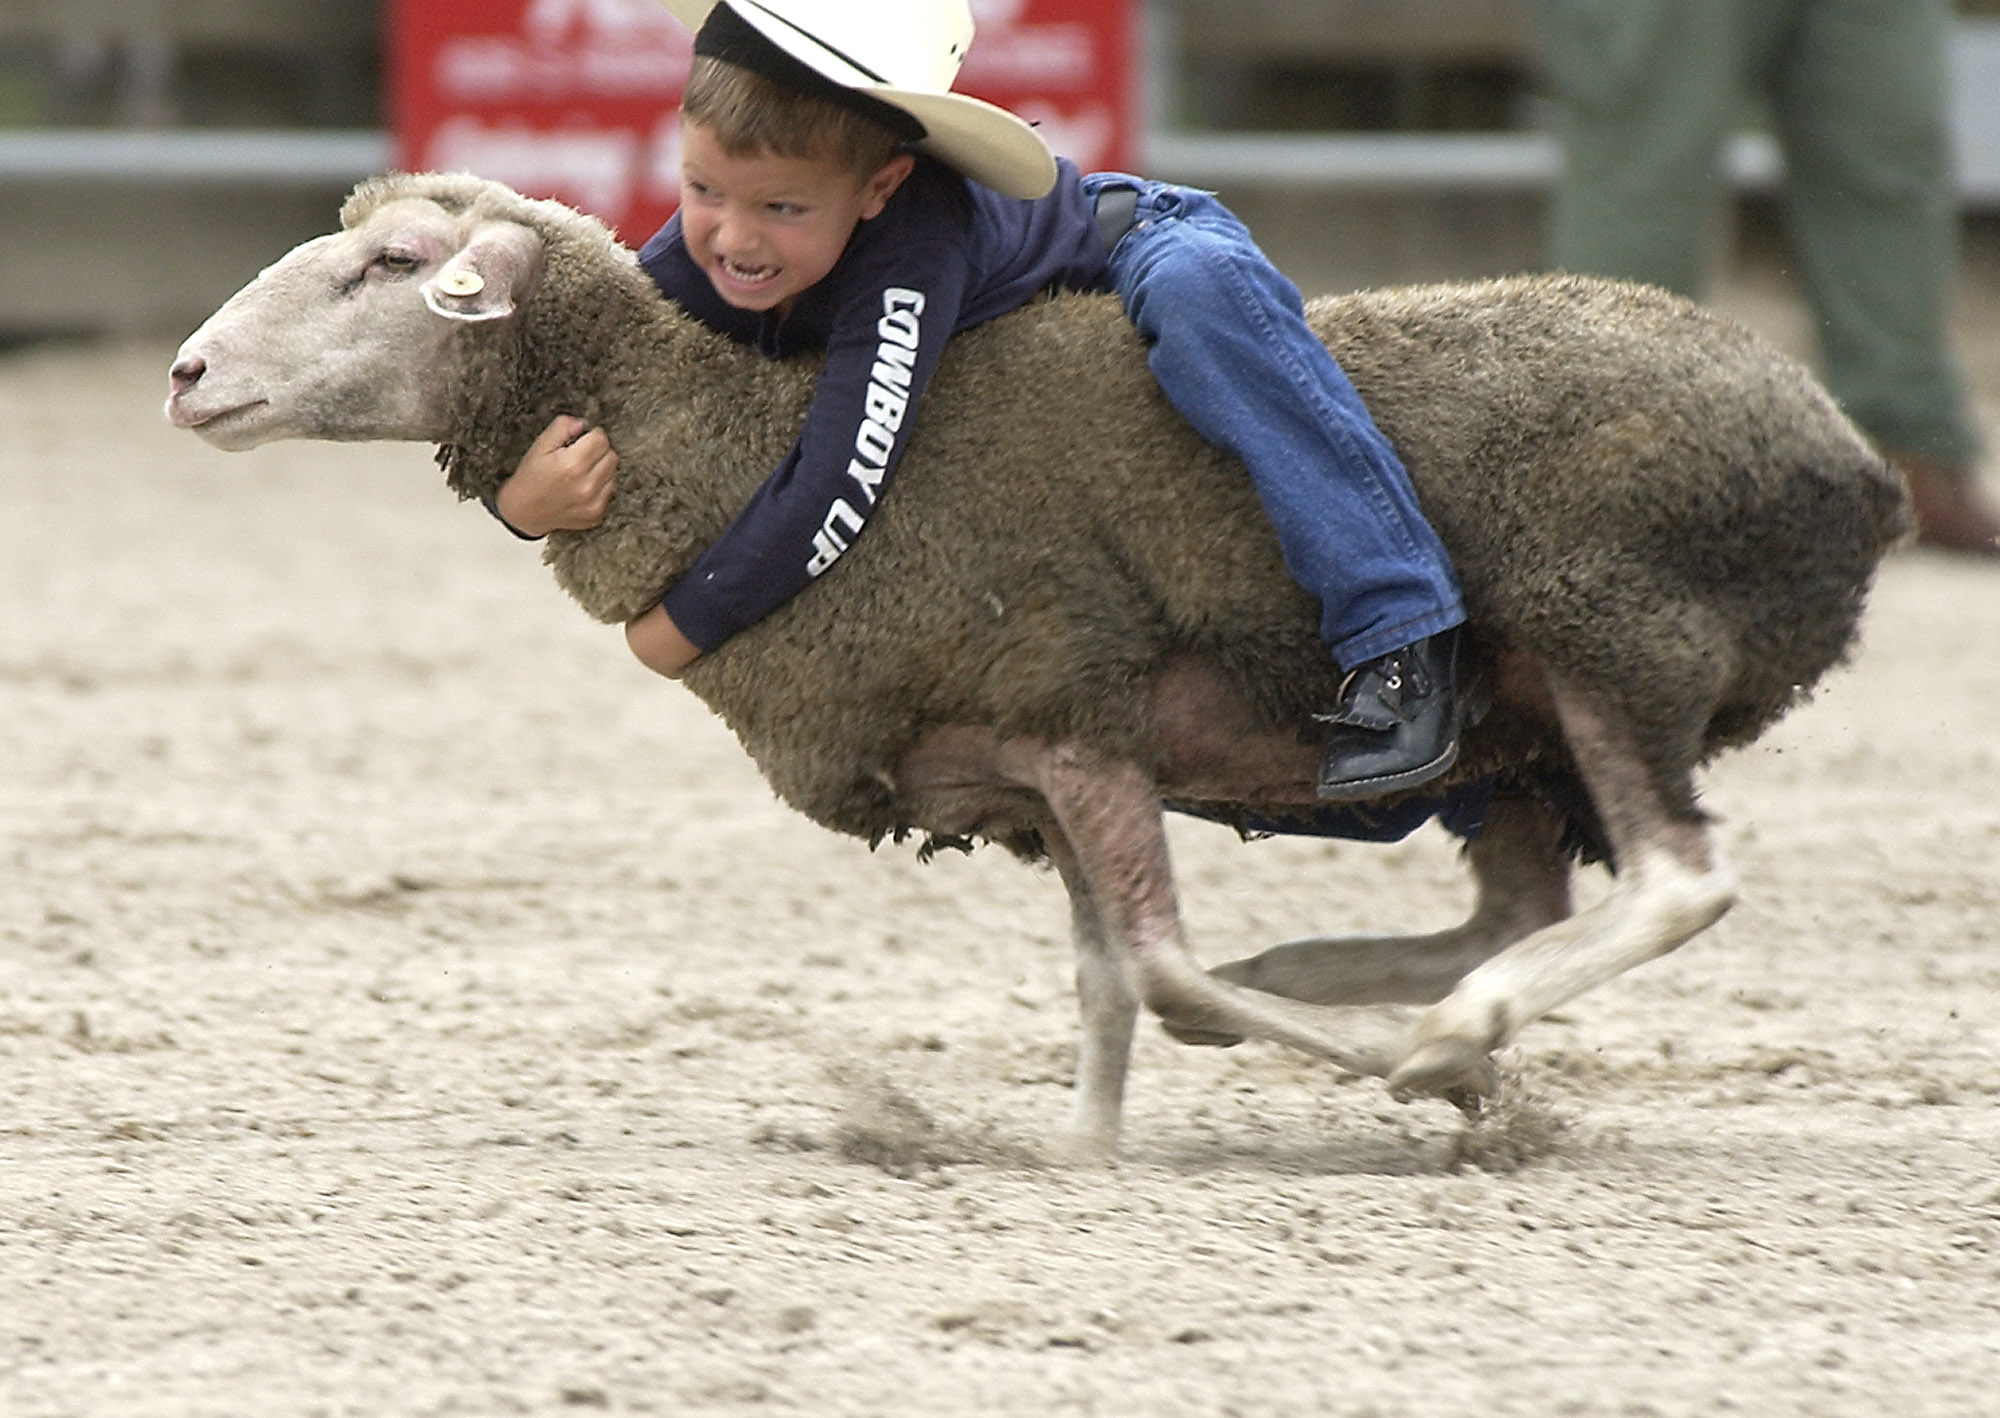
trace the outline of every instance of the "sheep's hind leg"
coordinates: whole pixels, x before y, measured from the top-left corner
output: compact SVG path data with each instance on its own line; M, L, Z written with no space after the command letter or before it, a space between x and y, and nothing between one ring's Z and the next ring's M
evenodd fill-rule
M1504 799L1494 802L1482 831L1466 851L1478 887L1474 907L1466 922L1441 932L1410 936L1308 938L1277 945L1257 955L1217 966L1210 972L1223 981L1320 1005L1432 1004L1444 998L1468 972L1509 945L1570 915L1570 863L1559 847L1564 823L1546 807L1529 799ZM1185 1043L1226 1046L1241 1042L1240 1036L1208 1033L1169 1024L1166 1030Z
M1142 1002L1162 1018L1184 1026L1284 1043L1359 1073L1382 1074L1397 1055L1400 1031L1372 1012L1341 1013L1228 984L1207 974L1192 957L1182 932L1157 787L1134 763L1105 761L1060 747L1038 751L1027 771L1052 808L1073 859L1066 872L1081 881L1105 940L1123 959ZM1110 1071L1102 1069L1091 1088L1110 1089ZM1335 1031L1364 1034L1359 1042L1339 1037Z
M1418 1020L1411 1050L1388 1078L1395 1097L1458 1092L1490 1077L1490 1053L1544 1013L1634 967L1671 951L1719 918L1735 900L1735 876L1719 861L1684 778L1672 801L1639 752L1634 732L1621 719L1570 687L1555 685L1554 699L1568 742L1611 845L1617 875L1609 896L1589 909L1532 933L1469 972L1453 991Z

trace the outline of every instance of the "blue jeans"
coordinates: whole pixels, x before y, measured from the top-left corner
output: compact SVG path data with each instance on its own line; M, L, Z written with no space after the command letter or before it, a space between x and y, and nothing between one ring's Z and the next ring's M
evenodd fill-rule
M1286 566L1296 581L1320 600L1322 638L1345 670L1463 622L1461 591L1445 550L1422 514L1406 471L1343 371L1306 325L1299 291L1264 255L1240 220L1209 193L1109 172L1083 179L1093 198L1105 186L1129 186L1139 192L1133 225L1110 253L1107 277L1148 348L1151 371L1166 398L1208 442L1232 453L1245 465L1278 536Z

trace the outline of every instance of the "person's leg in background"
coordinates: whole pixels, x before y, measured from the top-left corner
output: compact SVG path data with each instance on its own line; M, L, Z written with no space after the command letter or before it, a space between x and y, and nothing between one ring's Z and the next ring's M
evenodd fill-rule
M1972 474L1979 456L1963 378L1950 350L1948 312L1957 274L1959 214L1949 127L1949 39L1954 14L1948 0L1792 0L1783 27L1759 37L1759 62L1787 165L1786 212L1808 300L1818 319L1824 378L1842 407L1907 476L1917 514L1920 540L1939 547L2000 557L2000 521Z
M1741 120L1742 71L1736 0L1536 0L1534 10L1545 70L1558 106L1564 165L1550 204L1547 239L1549 263L1559 270L1642 281L1698 299L1707 283L1721 191L1719 168L1724 141Z

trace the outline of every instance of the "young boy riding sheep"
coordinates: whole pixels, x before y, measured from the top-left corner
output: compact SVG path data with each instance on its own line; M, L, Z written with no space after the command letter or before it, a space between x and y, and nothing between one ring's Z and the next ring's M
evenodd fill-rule
M653 607L625 627L635 656L668 677L772 612L833 566L860 533L895 473L927 382L949 338L1055 290L1116 292L1148 348L1151 371L1167 399L1203 437L1243 462L1274 525L1288 570L1321 604L1320 634L1345 674L1317 779L1322 799L1370 798L1430 781L1456 761L1464 706L1457 682L1461 592L1443 546L1421 512L1406 472L1342 370L1306 325L1299 291L1264 256L1240 221L1209 193L1115 173L1082 174L1014 114L949 90L974 35L966 0L662 0L697 36L683 105L681 208L639 255L657 286L699 322L774 359L817 349L826 355L807 416L790 450L727 529ZM550 423L488 506L522 537L597 526L609 501L618 461L606 435L567 415Z

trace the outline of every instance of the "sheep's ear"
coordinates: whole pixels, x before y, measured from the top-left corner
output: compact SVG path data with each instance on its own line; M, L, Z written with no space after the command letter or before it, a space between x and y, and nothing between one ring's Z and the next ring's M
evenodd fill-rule
M452 257L422 287L423 298L431 310L450 320L481 322L510 317L537 285L542 270L543 245L539 236L527 227L511 222L487 222L476 229L462 250Z

